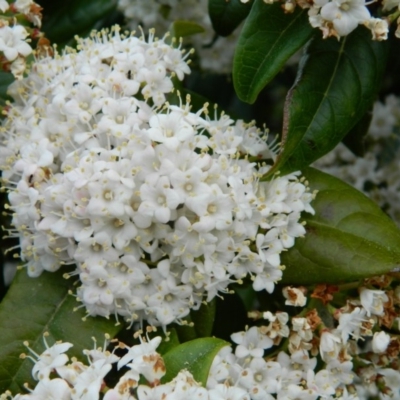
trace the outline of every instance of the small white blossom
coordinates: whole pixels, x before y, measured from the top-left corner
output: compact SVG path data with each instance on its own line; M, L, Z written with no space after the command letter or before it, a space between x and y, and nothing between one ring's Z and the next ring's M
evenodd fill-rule
M347 343L349 336L351 336L357 339L357 338L361 337L360 330L361 332L362 323L368 321L366 318L367 312L364 308L357 307L350 313L341 313L339 319L339 324L338 328L337 328L341 335L343 343Z
M381 332L375 332L375 333L372 340L372 349L374 353L384 353L386 350L391 340L391 339L390 335L383 331L379 331Z
M36 360L34 360L35 364L32 370L32 375L36 380L40 380L47 379L52 371L57 368L65 365L68 361L68 356L64 353L74 345L68 342L62 343L56 343L52 346L49 347L45 338L45 336L43 336L44 343L46 347L45 351L39 355L38 355L30 349L28 343L25 343L31 353L35 356Z
M264 349L271 348L273 343L271 339L262 333L258 327L251 327L248 331L235 333L231 335L231 339L238 345L236 348L235 353L237 357L242 358L247 357L249 354L253 357L262 357L264 353Z
M6 26L0 27L0 49L8 61L14 61L20 55L25 57L32 53L32 49L26 41L28 34L24 27L20 25L16 25L12 27Z
M0 0L0 9L4 14L9 8L9 3L5 0Z
M379 40L377 41L386 40L388 37L389 29L389 25L387 21L388 20L377 18L371 18L367 20L364 23L367 28L371 30L373 40Z
M370 14L367 8L366 8L364 0L333 0L324 5L321 9L320 13L324 19L332 22L335 29L340 36L344 36L347 35L355 29L359 23L361 23L370 18Z
M360 301L362 305L366 311L368 316L373 315L382 316L384 313L384 305L389 299L387 295L384 291L380 290L372 290L362 287L360 290Z
M303 290L302 290L298 288L288 286L282 289L283 296L286 298L285 305L304 307L307 301L307 297L304 294Z
M43 379L39 381L34 390L29 396L29 400L69 400L72 398L71 395L72 393L70 388L65 380L58 378L52 379Z
M323 331L320 338L320 344L319 348L321 357L326 362L333 359L337 359L339 353L342 347L342 342L340 337L337 332Z

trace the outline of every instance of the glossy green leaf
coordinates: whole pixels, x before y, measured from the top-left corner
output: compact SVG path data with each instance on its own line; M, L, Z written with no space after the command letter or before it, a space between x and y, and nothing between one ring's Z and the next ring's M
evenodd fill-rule
M63 5L58 7L56 12L44 21L42 30L51 41L57 43L63 43L68 41L76 35L82 35L93 29L98 21L111 13L116 8L117 0L72 0L61 4Z
M204 28L200 25L194 22L190 21L180 20L175 20L171 25L169 29L170 32L172 37L180 38L181 37L185 37L204 32Z
M209 0L208 5L209 14L215 31L222 36L227 36L232 33L245 18L246 18L250 11L252 6L252 1L245 3L241 2L241 0Z
M304 213L302 219L306 221L306 237L296 239L295 246L282 254L282 262L286 267L283 276L283 284L294 284L335 283L353 281L375 275L387 273L400 266L400 231L392 220L371 200L357 190L336 178L312 168L307 168L302 172L309 182L311 190L318 190L318 194L312 204L315 210L315 215Z
M291 14L284 14L280 2L269 6L261 0L256 0L246 21L238 41L237 47L235 52L233 68L233 78L235 89L239 98L247 103L254 103L259 93L275 76L282 68L286 61L307 42L315 31L308 22L306 10L297 9Z
M200 308L195 311L191 311L191 319L194 324L194 328L196 332L196 335L198 338L211 336L212 331L215 319L216 311L216 299L214 299L206 304L202 304Z
M388 49L388 43L372 41L370 32L364 27L359 27L349 35L339 41L335 38L323 39L319 36L312 41L304 58L295 84L286 98L283 135L283 150L278 157L276 164L269 172L270 176L278 170L284 173L301 169L314 161L334 148L367 111L376 97L385 68Z
M28 341L31 348L40 354L45 348L43 342L43 334L48 331L50 335L47 339L50 346L57 340L68 341L75 345L67 353L72 356L82 357L82 350L86 348L93 348L92 336L102 345L104 341L104 334L108 333L113 337L121 328L115 325L115 319L95 318L89 317L84 323L82 319L85 315L85 311L81 309L76 312L72 311L77 305L76 299L67 292L71 287L71 281L67 281L61 276L66 270L53 273L44 272L39 278L31 278L27 276L26 271L22 270L18 272L7 294L0 305L0 394L7 389L14 393L25 392L23 385L26 381L32 386L34 382L31 376L33 361L19 358L21 353L28 353L27 348L23 345L23 341Z
M372 119L372 106L361 118L346 135L343 139L343 143L357 156L362 157L365 153L366 137L368 133L370 124Z
M162 382L169 382L183 369L187 369L193 375L194 379L205 387L210 369L213 361L218 352L224 347L230 344L218 338L200 338L184 343L176 347L164 355L163 357L166 367L166 375L163 377Z

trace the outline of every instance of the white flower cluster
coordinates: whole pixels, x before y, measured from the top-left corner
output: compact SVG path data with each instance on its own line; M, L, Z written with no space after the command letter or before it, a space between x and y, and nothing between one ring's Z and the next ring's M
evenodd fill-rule
M1 396L0 400L39 400L56 398L63 400L98 400L101 392L104 400L170 400L191 399L214 400L230 399L245 400L278 400L291 399L314 400L364 400L373 396L383 400L398 399L400 394L400 367L398 361L400 350L400 339L380 329L380 325L390 328L394 327L396 311L400 305L400 286L383 290L372 289L362 286L357 299L349 299L346 306L335 310L327 328L315 309L310 309L299 316L289 317L287 312L253 312L256 318L262 318L266 323L230 335L236 346L235 350L228 346L221 349L212 363L205 387L196 382L189 371L182 369L174 379L162 385L161 380L167 371L163 358L156 350L162 340L159 336L149 340L141 339L141 344L130 347L119 342L114 349L125 349L125 354L121 357L107 350L110 341L108 335L103 347L83 351L89 362L89 366L74 358L70 363L66 352L72 347L71 343L56 342L51 348L44 339L46 350L38 356L25 342L32 356L23 354L22 358L30 358L34 363L32 375L38 383L30 394L12 396L8 391ZM113 388L106 387L105 378L111 371L113 363L120 370L125 367L125 372ZM329 301L329 288L322 284L319 289L320 299Z
M141 344L130 347L120 342L117 346L128 351L122 358L106 350L109 340L106 339L104 346L84 351L88 359L88 365L74 358L69 363L69 357L65 353L74 345L66 342L57 342L52 346L48 346L45 339L46 350L42 354L38 355L29 348L29 344L25 343L33 356L21 355L31 358L34 363L31 376L39 383L29 394L18 394L14 396L9 392L0 395L0 400L43 400L47 399L68 400L119 400L149 400L153 399L166 400L190 399L213 400L212 390L209 392L194 380L193 376L188 371L183 370L170 382L166 384L160 384L160 380L166 373L164 361L156 350L161 341L161 337L157 337L148 341L141 339ZM112 369L114 363L119 370L126 366L128 370L121 377L114 388L109 388L104 395L105 384L104 379ZM139 381L148 383L139 385Z
M41 60L33 65L31 75L9 88L14 99L2 128L3 145L0 154L4 185L8 188L14 235L20 238L21 255L30 276L35 277L45 271L56 271L61 265L76 264L76 270L70 275L78 275L81 283L76 295L90 315L120 315L132 322L146 320L151 324L164 326L185 317L192 308L196 310L204 299L210 301L220 292L226 291L229 284L251 275L254 289L273 291L275 283L281 279L280 252L293 245L296 237L304 235L305 229L299 221L301 211L314 212L310 204L313 197L304 181L293 174L264 182L259 179L270 167L264 163L260 166L248 159L274 156L253 124L235 123L225 115L212 119L204 109L192 113L189 103L172 106L165 102L165 95L173 90L172 75L182 79L189 69L182 51L150 36L149 41L132 36L121 37L116 27L110 35L102 32L79 42L79 51Z
M40 6L31 0L17 0L10 4L5 0L0 0L0 11L8 15L0 15L0 53L5 58L1 62L3 69L8 70L17 78L21 79L26 67L26 59L33 51L29 43L29 38L30 34L24 26L18 24L17 17L21 14L35 26L40 28L41 22Z
M388 95L383 103L378 101L374 104L372 120L368 133L365 138L366 152L363 157L355 156L345 145L340 144L332 151L317 161L314 165L320 169L337 177L350 184L367 195L381 206L392 218L400 226L400 144L398 138L400 126L400 99L392 95Z
M208 12L208 0L149 0L145 1L137 0L118 0L118 6L125 16L128 27L133 30L137 29L140 24L145 28L155 27L156 31L163 32L167 31L173 22L181 20L194 22L203 28L204 32L192 36L187 40L195 49L199 57L200 66L203 70L218 73L231 73L233 56L240 29L236 31L227 37L219 37L215 40L215 33Z
M308 12L309 16L309 21L312 26L321 30L324 38L331 36L339 37L348 35L361 24L364 25L371 30L374 40L386 40L389 31L388 22L384 19L376 18L372 18L364 0L317 0L310 8Z
M261 317L268 321L268 325L254 326L243 332L234 333L231 338L237 345L235 351L228 347L221 350L214 360L207 383L207 388L211 389L222 382L229 387L242 389L253 400L295 399L312 400L323 399L362 400L379 395L381 399L397 399L400 394L400 372L398 366L399 342L396 336L392 336L378 328L379 323L388 323L387 317L394 313L393 304L399 305L400 298L390 297L382 290L373 290L361 286L359 299L349 301L348 305L337 310L335 317L337 321L333 327L325 327L315 309L302 315L290 318L286 312L264 312ZM287 351L271 352L272 356L265 356L265 351L279 345L282 340L286 341ZM366 341L361 349L356 343L359 339Z
M374 18L366 6L371 3L364 0L317 0L313 1L305 0L262 0L267 4L272 4L276 2L282 2L282 8L287 13L293 12L297 6L304 9L308 9L309 21L312 27L318 28L322 31L324 39L331 36L339 38L349 34L360 25L364 25L371 31L373 40L387 40L389 29L388 19L384 18ZM383 0L383 10L387 11L399 4L398 0L391 1ZM245 4L249 0L240 0ZM400 31L399 28L396 37Z

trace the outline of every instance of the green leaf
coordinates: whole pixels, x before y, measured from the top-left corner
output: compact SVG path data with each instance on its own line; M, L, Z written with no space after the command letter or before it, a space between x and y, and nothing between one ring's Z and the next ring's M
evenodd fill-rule
M247 16L251 9L251 2L245 4L238 0L209 0L208 5L208 9L211 21L214 29L220 36L229 36Z
M192 322L194 323L194 328L196 332L196 335L198 338L211 336L212 331L215 319L216 311L216 299L214 299L206 304L203 303L199 309L190 313Z
M183 325L176 325L174 328L177 334L178 338L181 343L187 342L198 338L211 336L214 324L216 311L216 301L214 300L206 304L202 304L198 310L192 310L189 315L184 318L187 324Z
M111 13L116 7L117 0L72 0L62 4L52 16L44 22L42 30L51 41L57 43L64 43L69 41L76 35L82 35L93 29L97 22Z
M213 361L218 352L224 347L230 344L218 338L200 338L184 343L176 347L164 355L163 357L166 367L166 374L161 381L164 383L169 382L183 369L187 369L193 375L194 379L205 387L210 369Z
M168 352L179 345L180 343L177 332L175 328L169 329L169 332L168 339L162 332L161 335L157 332L151 335L152 338L157 336L161 336L162 340L160 344L157 348L157 352L162 355Z
M269 6L261 0L256 0L246 21L238 41L233 64L233 80L238 97L245 102L254 103L259 93L275 76L282 68L286 61L307 42L315 31L309 24L306 10L297 9L291 14L284 14L280 2Z
M310 185L311 190L318 190L318 194L312 204L315 210L315 215L304 213L303 218L306 222L306 237L296 239L295 246L282 254L282 263L287 266L283 274L283 283L296 285L322 283L336 283L353 281L376 275L388 273L400 265L400 231L395 224L375 203L353 187L334 177L312 168L306 168L303 172Z
M366 135L368 134L369 128L372 118L372 106L353 127L346 135L343 139L343 143L357 156L361 157L365 154L365 150Z
M169 32L170 32L172 37L176 37L177 38L191 36L195 34L201 33L205 31L203 27L195 22L182 20L176 20L170 25Z
M14 82L15 78L14 77L11 73L7 72L0 71L0 105L4 105L6 100L8 100L8 98L7 91L10 84Z
M14 393L25 392L23 385L27 381L31 387L35 384L31 376L33 363L30 359L19 359L20 353L28 353L27 348L23 345L23 341L28 341L31 348L40 354L45 348L43 342L43 333L49 332L48 342L51 346L57 339L75 344L67 353L71 356L82 357L82 350L93 348L92 336L96 338L99 343L104 343L104 334L108 333L112 337L122 328L115 326L115 320L108 320L104 318L88 318L86 322L81 321L86 312L82 309L76 312L72 311L77 305L76 299L67 292L72 284L61 276L65 270L54 273L45 272L38 278L28 278L26 271L22 270L18 272L7 294L0 305L0 393L9 390Z
M359 27L349 35L339 41L335 38L323 39L319 36L313 40L304 58L295 84L286 98L283 135L283 149L273 167L269 172L269 176L279 170L282 174L301 169L314 161L334 148L367 111L376 97L385 68L388 50L388 43L371 41L370 32L364 27Z

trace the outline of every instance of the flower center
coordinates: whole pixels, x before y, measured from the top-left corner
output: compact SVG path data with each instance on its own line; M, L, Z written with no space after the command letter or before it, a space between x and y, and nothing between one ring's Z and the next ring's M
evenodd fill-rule
M99 287L104 287L106 285L106 281L103 279L98 279L97 283Z
M158 204L162 205L165 204L165 197L163 196L159 196L157 200Z
M254 379L258 382L262 382L263 381L263 377L261 373L257 373L254 375Z
M169 294L165 296L165 299L167 302L171 302L173 300L173 296L170 294Z
M113 223L114 227L118 228L124 225L124 221L120 219L115 219Z
M348 11L350 9L350 5L346 2L342 4L341 3L340 9L343 11Z
M216 212L217 210L217 206L213 204L210 204L207 208L208 213L212 214Z
M102 250L102 246L100 244L96 243L92 245L92 251L97 252L101 251Z
M114 200L113 199L113 192L110 190L105 190L103 193L103 198L108 201Z
M121 264L119 268L120 270L120 272L125 273L128 271L128 267L124 264Z

